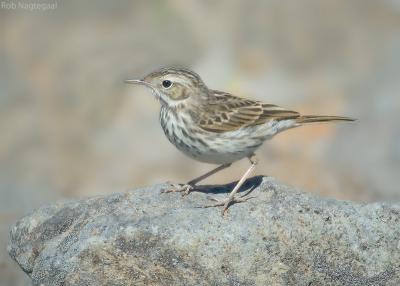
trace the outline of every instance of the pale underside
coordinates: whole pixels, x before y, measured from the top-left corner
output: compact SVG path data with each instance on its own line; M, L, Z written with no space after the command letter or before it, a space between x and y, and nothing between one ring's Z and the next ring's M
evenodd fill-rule
M262 125L247 127L242 128L238 130L225 132L215 135L204 134L199 137L206 141L210 141L214 142L210 148L205 148L199 143L188 141L196 148L188 148L184 145L174 144L177 148L187 155L199 161L214 164L222 164L231 163L246 157L250 156L267 140L271 138L280 131L296 126L296 122L293 120L288 120L278 121L274 120Z

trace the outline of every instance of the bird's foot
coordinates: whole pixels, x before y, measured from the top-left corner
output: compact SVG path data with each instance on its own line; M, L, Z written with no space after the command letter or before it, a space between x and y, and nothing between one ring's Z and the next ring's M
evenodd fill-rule
M213 197L208 196L207 198L210 200L215 201L216 203L203 206L202 208L206 208L223 206L222 212L221 213L223 217L227 212L229 207L233 204L238 203L242 203L256 197L238 197L232 196L234 197L228 196L227 198L220 200Z
M183 195L181 196L185 196L187 195L194 190L194 186L189 184L178 184L170 183L171 186L162 190L161 193L168 193L175 192L179 192Z

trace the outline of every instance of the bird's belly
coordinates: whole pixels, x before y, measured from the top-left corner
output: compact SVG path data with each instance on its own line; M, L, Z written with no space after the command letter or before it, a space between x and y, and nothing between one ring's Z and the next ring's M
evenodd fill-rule
M214 164L222 164L231 163L251 155L259 147L260 147L264 140L250 138L247 136L228 136L236 134L198 134L190 136L187 132L181 130L175 129L174 132L165 132L169 140L175 147L188 156L199 161Z
M180 151L196 160L203 162L215 164L220 164L231 163L246 157L252 154L259 146L250 146L250 144L236 144L233 142L218 142L218 145L213 145L210 141L209 144L212 145L207 147L201 144L196 144L196 142L188 142L184 145L178 144L174 144Z

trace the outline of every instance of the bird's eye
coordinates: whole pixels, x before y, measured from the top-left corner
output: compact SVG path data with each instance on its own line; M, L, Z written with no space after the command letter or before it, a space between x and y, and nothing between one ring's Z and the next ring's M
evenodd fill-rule
M169 80L164 80L162 83L162 84L164 88L168 88L172 86L172 82Z

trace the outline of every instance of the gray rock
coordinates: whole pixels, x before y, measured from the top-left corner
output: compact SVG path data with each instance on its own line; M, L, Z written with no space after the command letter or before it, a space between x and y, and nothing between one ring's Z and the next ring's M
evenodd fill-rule
M249 195L257 197L245 203L232 205L227 217L222 218L218 208L197 208L208 203L206 194L197 191L183 198L178 194L159 194L166 185L159 185L105 196L58 203L43 207L23 218L13 226L8 250L11 256L31 278L34 285L363 285L400 285L400 206L381 203L363 205L317 197L311 194L303 193L277 183L274 179L266 177L255 177L248 181L244 189L253 190ZM227 186L204 187L203 192L220 197L226 196Z

